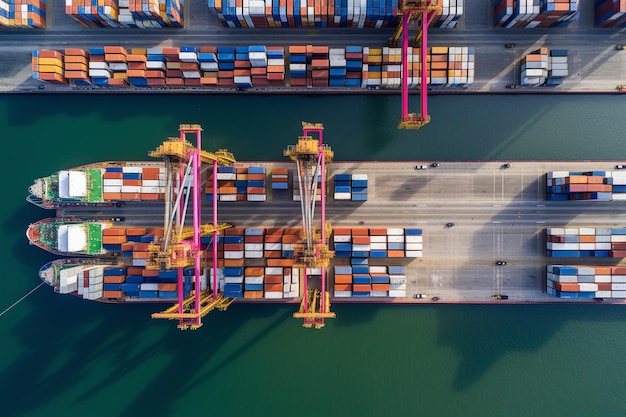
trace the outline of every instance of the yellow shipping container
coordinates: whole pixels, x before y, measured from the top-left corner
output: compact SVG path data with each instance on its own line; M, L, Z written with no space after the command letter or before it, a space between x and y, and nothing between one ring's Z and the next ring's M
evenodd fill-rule
M114 72L113 74L113 78L118 79L122 79L127 80L128 78L126 72Z
M145 48L131 48L130 53L130 55L146 55L147 53L147 49Z
M431 54L447 54L448 52L448 47L432 47L431 50Z
M369 54L367 54L371 57L373 55L382 55L382 48L370 48L369 50Z
M39 58L39 65L52 65L61 67L63 64L61 60L62 59L54 58Z
M39 72L54 73L61 75L63 75L63 68L53 65L41 65L40 63L39 68Z

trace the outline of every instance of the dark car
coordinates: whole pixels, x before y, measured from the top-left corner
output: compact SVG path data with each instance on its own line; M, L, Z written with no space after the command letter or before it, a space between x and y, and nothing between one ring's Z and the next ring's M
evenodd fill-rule
M414 294L413 298L414 297L416 299L423 299L427 298L427 295L425 294Z
M518 87L516 84L507 84L507 86L506 87L510 89L514 89Z
M125 221L125 218L123 217L114 217L110 218L111 221L116 222L120 222Z
M490 298L497 300L508 300L508 295L500 294L495 294Z
M515 48L516 45L513 43L508 43L504 45L506 46L504 47L509 48Z
M430 167L438 167L441 165L437 162L434 162L430 164Z
M454 226L455 224L452 222L448 222L447 224L446 222L446 227L447 227L449 228Z
M506 163L501 166L501 167L505 169L509 168L512 166L508 163Z
M501 260L497 260L499 261L496 261L496 265L503 266L507 264L506 261Z
M625 169L626 167L626 165L620 164L619 164L614 167L617 169Z

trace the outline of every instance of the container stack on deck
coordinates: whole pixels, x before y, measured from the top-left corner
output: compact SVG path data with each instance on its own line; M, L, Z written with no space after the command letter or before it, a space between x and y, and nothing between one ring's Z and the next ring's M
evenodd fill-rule
M326 46L313 46L311 52L311 69L312 87L329 87L329 82L330 63L329 56L329 48Z
M588 200L607 201L624 199L626 190L624 186L615 187L619 193L613 194L614 183L626 184L626 173L605 171L589 171L585 172L563 171L547 172L547 187L546 198L550 201L579 200Z
M52 84L59 85L63 85L67 83L64 73L63 54L60 52L52 50L35 50L32 54L32 64L33 78Z
M595 12L594 23L596 27L626 27L626 3L622 1L608 0L597 0L595 3Z
M466 47L449 47L448 54L448 76L446 86L453 87L467 87L468 85L473 83L474 75L474 48Z
M402 79L401 78L401 70L402 68L401 63L402 61L401 48L383 47L382 56L381 88L400 88Z
M108 167L103 174L103 200L108 201L117 201L121 200L128 201L136 200L147 201L161 200L164 199L165 187L165 174L159 167L133 167L127 166L125 167Z
M626 298L626 267L612 266L581 266L559 265L547 265L547 293L555 296L561 298Z
M498 27L515 28L539 28L567 26L578 18L579 0L573 0L565 1L561 0L494 0L494 25Z
M430 27L441 28L454 28L463 14L463 4L464 0L438 0L438 4L442 6L441 13L437 13Z
M248 167L232 167L218 166L217 182L218 186L217 192L219 201L228 201L232 202L239 201L252 201L261 202L266 201L266 175L265 168L252 166ZM205 192L207 200L212 200L213 196L213 178L212 173L208 175Z
M272 187L271 185L272 190L287 190L289 185L288 176L288 168L273 168L271 172L271 181Z
M547 255L551 257L601 257L622 258L626 257L626 228L548 228L546 231L546 241Z
M95 2L91 0L66 0L66 14L88 27L96 28L100 27L105 28L148 28L183 27L183 0L99 0Z
M46 28L46 0L0 0L0 27L17 28Z
M363 54L362 79L361 88L381 88L382 57L383 49L381 48L377 48L363 47Z
M562 84L562 78L568 76L568 65L567 50L552 50L550 51L546 48L541 48L533 52L524 56L521 62L521 79L520 84L526 86L538 86L542 85L551 86L556 86Z

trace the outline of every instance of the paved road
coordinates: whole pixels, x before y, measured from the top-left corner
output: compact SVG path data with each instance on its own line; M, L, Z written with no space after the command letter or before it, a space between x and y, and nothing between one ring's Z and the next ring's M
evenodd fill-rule
M579 20L566 28L538 29L504 29L491 27L489 0L476 0L468 3L464 16L456 29L432 29L428 38L432 46L471 46L475 48L476 60L476 74L474 83L465 92L502 92L517 93L546 92L546 89L523 88L512 91L505 88L508 83L519 83L519 60L525 54L540 47L569 49L570 75L560 87L547 91L614 92L617 85L626 83L626 51L616 51L615 44L626 43L625 29L593 29L593 2L584 2ZM265 45L317 44L339 46L354 44L368 46L383 46L392 33L392 29L313 28L261 30L257 29L225 29L210 12L204 2L193 2L186 14L186 27L182 29L152 30L130 29L85 29L65 14L62 1L50 1L48 8L48 30L4 30L0 47L0 91L32 91L39 84L31 79L30 54L33 49L62 49L70 46L84 48L107 45L122 45L126 47L177 46L188 45L247 45L252 42ZM439 87L432 92L450 93L457 90ZM517 44L515 49L505 49L504 44L511 42Z
M516 162L508 169L501 169L502 162L442 163L440 167L417 172L413 168L416 162L392 162L388 163L332 163L329 174L348 172L367 173L369 178L369 201L361 204L329 201L326 218L336 227L418 227L423 229L424 239L423 257L407 262L408 294L422 293L448 300L484 302L494 293L506 293L514 301L556 301L545 294L545 264L573 261L545 257L545 226L622 226L626 224L626 214L622 202L549 202L544 200L545 172L552 170L611 170L615 163L609 162L549 162ZM220 221L229 222L239 227L300 227L299 203L289 200L289 192L275 193L272 203L220 203ZM61 210L59 214L103 218L123 215L128 224L161 225L163 209L159 204L137 208L129 204L123 209L103 208L93 210L73 209ZM617 260L595 258L592 264L615 265ZM210 205L206 203L204 221L211 222ZM495 262L502 259L507 261L507 266L497 266ZM573 263L589 263L586 259L580 258ZM335 263L346 263L346 259L335 258ZM446 222L454 222L453 228L446 227Z

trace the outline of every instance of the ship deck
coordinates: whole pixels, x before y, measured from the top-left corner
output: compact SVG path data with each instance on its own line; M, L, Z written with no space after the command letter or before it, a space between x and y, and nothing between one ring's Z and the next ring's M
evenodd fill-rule
M327 219L334 227L417 227L423 229L424 245L422 258L370 260L370 264L406 265L407 285L407 298L334 299L333 302L432 302L431 297L438 297L440 302L484 303L569 302L546 294L546 264L615 265L621 260L609 258L550 258L546 256L544 228L549 227L574 226L625 226L624 203L591 201L545 201L545 174L550 171L614 170L616 162L569 162L537 161L511 162L510 168L502 168L503 162L441 162L439 167L415 171L415 164L429 164L421 161L400 162L340 162L329 165L329 177L336 173L354 173L369 174L369 200L365 202L332 201L330 192L327 207ZM229 222L238 227L298 227L300 223L300 204L291 200L291 191L275 191L271 201L263 203L219 203L219 221ZM129 225L162 225L162 208L156 205L128 205L122 208L105 207L96 209L62 208L59 215L100 216L122 215ZM253 163L257 166L294 168L286 163ZM210 202L205 202L203 219L210 223ZM334 258L332 265L349 265L349 258ZM492 294L507 294L510 300L491 300ZM427 294L427 299L414 299L413 294ZM507 266L495 265L498 260L506 260ZM447 222L454 222L454 227L446 227ZM593 302L593 300L577 300L574 302ZM332 292L332 272L330 276Z

